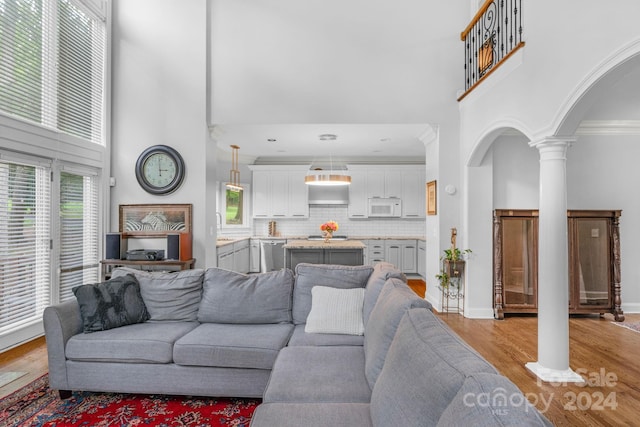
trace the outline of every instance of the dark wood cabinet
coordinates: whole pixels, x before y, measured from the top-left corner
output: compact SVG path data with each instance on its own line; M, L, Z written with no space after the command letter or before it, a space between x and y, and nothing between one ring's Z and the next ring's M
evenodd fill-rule
M620 259L619 226L620 210L571 210L567 212L568 228L569 272L569 310L571 314L612 312L616 321L624 320L620 296ZM538 233L538 210L494 210L494 318L503 319L505 313L537 313Z

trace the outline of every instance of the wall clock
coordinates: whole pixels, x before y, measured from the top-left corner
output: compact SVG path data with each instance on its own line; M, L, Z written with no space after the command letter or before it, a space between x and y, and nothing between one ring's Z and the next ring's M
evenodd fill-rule
M150 194L161 195L168 194L176 190L181 184L184 178L185 172L185 166L184 161L180 154L173 148L165 145L157 145L147 148L142 152L137 160L135 169L136 177L141 187Z

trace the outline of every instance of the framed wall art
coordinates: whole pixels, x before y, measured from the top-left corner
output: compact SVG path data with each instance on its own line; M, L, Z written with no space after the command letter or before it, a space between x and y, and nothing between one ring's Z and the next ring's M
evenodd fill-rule
M192 229L192 204L133 204L131 205L120 205L119 210L119 230L123 235L123 237L163 237L170 233L178 233L180 232L191 233Z
M437 215L437 189L436 180L432 180L426 184L426 199L427 203L426 210L427 215Z

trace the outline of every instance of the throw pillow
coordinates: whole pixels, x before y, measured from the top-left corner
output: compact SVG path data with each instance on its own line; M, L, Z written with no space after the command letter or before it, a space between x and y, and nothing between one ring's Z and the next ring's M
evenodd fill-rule
M341 289L322 286L316 286L312 288L312 306L305 327L305 332L311 333L359 335L364 335L363 312L364 295L365 291L364 288Z
M294 324L304 324L310 311L312 302L311 289L315 286L326 286L336 288L364 288L373 270L373 266L352 266L300 263L296 265L295 271L296 275L293 293L293 307L292 312Z
M87 284L75 287L72 290L78 301L83 327L83 332L87 333L105 330L146 321L149 317L146 307L142 299L138 282L132 275L126 275L102 283L94 284Z
M196 321L199 305L201 300L204 269L194 269L175 272L148 272L125 267L114 269L111 278L129 274L134 275L139 282L141 294L149 313L151 321Z
M291 309L294 280L293 270L283 269L276 271L247 275L219 268L208 268L205 273L203 294L197 317L200 322L205 322L235 324L264 324L291 323Z

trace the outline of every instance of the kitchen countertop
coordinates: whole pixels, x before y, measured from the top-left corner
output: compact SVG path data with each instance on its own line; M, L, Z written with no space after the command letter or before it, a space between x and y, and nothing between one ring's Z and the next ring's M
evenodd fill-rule
M356 249L364 249L366 246L361 241L348 239L350 240L332 240L326 244L323 240L316 240L312 241L308 240L295 240L289 241L282 247L285 249Z
M271 239L276 240L288 240L289 244L295 242L299 242L299 241L324 244L323 241L307 241L305 236L294 235L290 236L279 236L275 237L263 236L257 236L240 237L226 237L218 238L216 242L216 247L220 247L244 240L251 239L260 239L267 240ZM341 242L344 243L365 240L420 240L424 241L426 240L424 236L352 236L347 240ZM332 241L331 244L337 243L340 241Z

